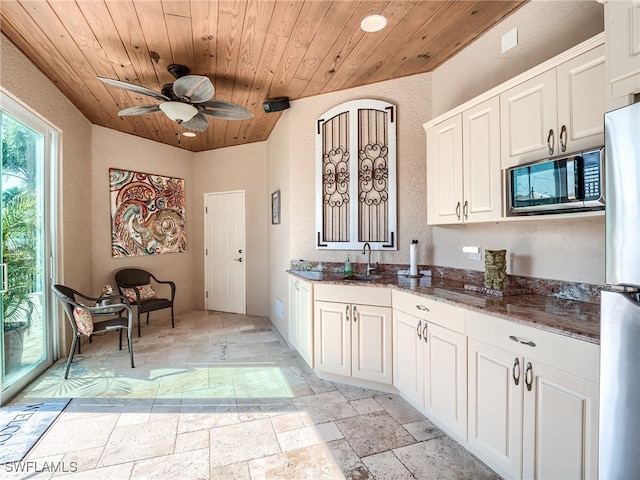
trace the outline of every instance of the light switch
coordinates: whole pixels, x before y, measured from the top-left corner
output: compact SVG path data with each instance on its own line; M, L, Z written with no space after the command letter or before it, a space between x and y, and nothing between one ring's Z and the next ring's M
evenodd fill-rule
M518 37L517 28L515 28L510 31L502 35L502 53L504 53L518 44Z

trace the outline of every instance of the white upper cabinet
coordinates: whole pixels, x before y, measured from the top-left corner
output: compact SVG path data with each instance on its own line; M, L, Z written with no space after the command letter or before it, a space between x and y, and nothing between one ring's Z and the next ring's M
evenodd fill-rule
M502 133L502 169L546 158L574 152L604 144L603 116L605 109L605 99L602 93L605 83L605 58L604 45L600 45L513 87L500 94Z
M608 2L605 6L605 26L607 59L606 63L607 77L607 92L606 99L608 111L625 106L632 103L631 96L635 93L640 93L640 0L617 0Z
M500 132L499 101L497 95L427 129L427 182L428 194L427 217L428 224L440 224L465 223L500 219L501 211Z
M423 125L427 138L427 224L434 225L520 220L505 216L503 178L503 170L515 166L602 146L604 142L605 85L606 81L604 32L521 74L436 118Z
M317 120L316 133L316 249L360 250L367 241L373 250L397 250L396 207L396 106L387 102L367 99L347 102L329 110Z
M557 122L556 71L553 69L520 84L512 88L500 95L502 124L503 131L502 138L502 167L505 168L555 155L555 137L558 131Z
M500 165L500 131L499 98L496 96L467 110L462 114L463 128L463 189L464 193L463 214L463 221L468 222L491 221L501 218L502 210L502 195Z
M431 225L436 224L462 223L462 115L458 114L432 127L428 128L426 132L427 136L427 223Z

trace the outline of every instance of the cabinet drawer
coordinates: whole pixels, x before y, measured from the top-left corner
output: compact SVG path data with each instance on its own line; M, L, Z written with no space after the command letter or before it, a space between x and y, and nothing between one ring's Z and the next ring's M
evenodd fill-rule
M467 311L466 315L467 325L467 333L469 337L514 353L525 358L542 362L594 382L599 382L599 346L561 335L472 311ZM530 342L535 345L526 344Z
M389 288L383 287L373 287L351 286L317 283L314 287L314 298L317 300L346 303L353 303L378 306L391 306L391 292Z
M393 290L392 295L393 308L404 312L421 319L444 327L460 333L466 333L465 311L464 309L408 293Z

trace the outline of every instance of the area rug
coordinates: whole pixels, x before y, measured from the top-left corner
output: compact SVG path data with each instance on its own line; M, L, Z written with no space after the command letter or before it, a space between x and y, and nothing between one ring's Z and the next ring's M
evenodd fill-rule
M0 408L0 465L8 463L21 461L69 403L71 399L67 398L57 398L38 401L24 402L8 405Z

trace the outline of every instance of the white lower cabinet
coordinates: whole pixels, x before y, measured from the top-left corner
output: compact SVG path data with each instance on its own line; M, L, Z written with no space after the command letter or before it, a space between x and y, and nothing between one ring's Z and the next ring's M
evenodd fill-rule
M313 288L313 356L315 368L318 372L370 382L369 386L392 384L402 396L426 414L431 420L504 478L547 479L597 479L599 384L599 346L521 324L394 289L317 283ZM311 304L308 298L298 292L299 301ZM302 292L301 288L290 283L291 291Z
M599 346L472 312L467 312L467 320L469 355L468 377L469 409L468 445L470 450L502 476L509 478L533 478L537 479L564 478L580 479L597 477L598 419L598 386Z
M408 400L425 411L431 419L448 430L452 434L464 441L467 434L467 340L464 331L464 310L409 294L393 291L394 317L394 385Z
M313 368L313 293L312 284L289 275L289 342L300 354L309 366Z
M354 287L330 285L318 285L315 292L314 328L315 368L321 372L370 381L388 385L392 385L392 326L389 289L370 287ZM345 303L346 299L363 300L368 303ZM332 298L339 301L325 301Z

